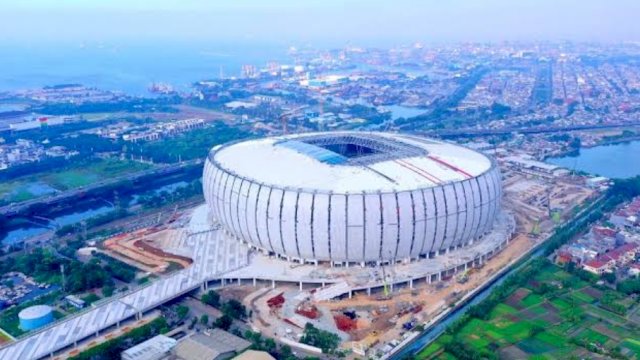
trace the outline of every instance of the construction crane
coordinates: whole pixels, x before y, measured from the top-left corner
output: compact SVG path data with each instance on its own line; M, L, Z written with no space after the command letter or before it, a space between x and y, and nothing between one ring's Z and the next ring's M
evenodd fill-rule
M301 106L293 109L291 109L282 113L279 117L280 123L281 121L282 130L283 134L288 134L288 123L291 116L291 115L300 110L304 109L307 106Z
M381 263L382 270L383 276L383 288L384 296L387 297L390 295L389 289L386 277L386 273L385 268L383 263Z
M287 113L282 113L279 118L280 120L283 134L288 134L288 120L289 114Z
M538 236L540 233L540 223L539 219L535 219L530 233L533 236Z

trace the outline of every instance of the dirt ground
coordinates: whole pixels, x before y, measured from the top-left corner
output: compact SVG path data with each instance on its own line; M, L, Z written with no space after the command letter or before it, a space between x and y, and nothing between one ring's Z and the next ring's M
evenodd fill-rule
M511 240L507 247L487 262L483 267L470 272L467 283L458 283L455 278L445 282L415 285L414 289L404 288L394 293L392 298L380 300L380 294L368 296L364 293L355 294L351 299L324 301L316 304L320 313L332 316L347 311L355 310L358 317L358 329L348 332L350 341L344 343L342 347L349 348L360 345L367 348L377 343L386 342L399 338L404 331L401 325L413 319L419 322L427 321L448 308L450 304L458 300L467 293L478 287L497 271L518 258L534 246L537 240L523 234L519 234ZM269 309L266 301L282 292L295 292L296 287L277 287L276 289L264 288L259 289L243 286L224 289L225 295L238 296L253 313L252 327L268 336L278 336L277 332L292 325L286 323L280 310ZM405 309L421 305L421 311L414 313ZM288 295L287 301L294 301ZM397 316L404 309L404 314Z
M172 262L184 267L190 266L192 260L185 257L166 252L160 249L166 246L169 239L174 239L179 236L179 230L159 228L145 228L134 232L117 236L106 240L103 245L105 250L108 254L121 260L146 272L162 273L168 270Z
M373 309L386 305L389 309L388 313L378 316L369 328L364 328L353 334L356 341L364 339L371 334L365 342L386 342L399 338L403 330L401 325L415 317L419 321L427 321L448 308L450 303L461 298L465 294L479 286L491 275L530 249L536 244L535 240L524 234L516 236L504 250L487 262L485 266L471 273L467 282L463 284L458 283L455 278L440 284L423 284L412 289L404 289L393 295L392 299L384 300L377 300L375 296L368 296L364 294L357 294L351 299L346 299L339 301L323 302L318 306L322 309L329 309L333 311L340 311L355 307L369 307ZM399 317L395 323L388 322L398 312L398 303L409 303L424 304L423 310L417 314L410 313Z

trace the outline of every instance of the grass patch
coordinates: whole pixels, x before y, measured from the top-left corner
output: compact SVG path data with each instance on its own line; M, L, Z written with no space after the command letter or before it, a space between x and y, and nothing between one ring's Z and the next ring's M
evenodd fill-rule
M543 302L544 298L543 297L539 295L534 293L531 293L525 297L521 302L526 307L531 307L535 305L537 305Z
M94 159L77 162L71 166L64 168L51 170L31 175L16 178L8 182L3 182L0 186L0 200L7 202L16 202L28 200L43 196L56 190L61 191L67 190L90 185L97 181L116 177L130 173L149 169L153 166L129 160L109 159L100 160Z
M490 315L490 319L494 319L502 317L508 314L516 314L518 311L514 308L506 304L502 303L500 303L492 310Z
M587 328L580 332L577 338L580 339L584 340L591 343L597 343L602 345L606 343L609 339L608 337L600 333L593 330Z
M614 322L620 325L626 323L626 319L614 313L598 307L594 306L588 306L586 311L595 317L611 322Z
M530 354L541 354L549 351L553 349L553 347L544 342L534 338L527 338L517 344L517 347L526 352Z
M569 296L574 299L580 302L585 303L592 304L595 300L595 298L591 297L592 296L586 294L581 291L572 291Z
M620 345L632 351L637 355L640 356L640 342L639 340L631 339L625 339Z
M551 345L551 346L559 348L565 346L567 342L567 338L563 336L556 333L548 332L549 331L545 331L538 334L537 334L535 338L546 343Z
M524 321L513 323L513 324L505 328L503 332L505 335L505 339L514 344L530 336L530 332L532 327L530 323Z
M558 309L560 311L564 311L572 308L572 307L569 303L562 299L558 298L557 298L550 301L552 305Z
M465 338L466 342L472 346L472 347L478 351L479 351L490 344L491 342L484 337L483 334L473 334Z
M427 359L429 358L438 352L442 350L442 345L437 342L432 343L417 354L416 355L416 359L419 360Z
M94 182L98 179L98 175L89 172L78 170L68 170L60 173L52 174L44 178L49 184L54 187L61 190L66 190L85 186L89 185Z

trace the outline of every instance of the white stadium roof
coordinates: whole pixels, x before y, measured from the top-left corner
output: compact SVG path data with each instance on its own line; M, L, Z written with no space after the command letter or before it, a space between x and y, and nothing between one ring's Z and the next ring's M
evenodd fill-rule
M346 193L399 191L430 187L475 177L489 170L493 166L489 158L475 151L454 144L404 135L384 133L340 132L293 135L240 142L226 146L214 148L214 159L221 167L238 176L276 187L313 189L319 191L331 191L335 193ZM384 147L367 154L341 154L332 146L330 138L340 139L348 137L362 142ZM364 145L365 153L370 150ZM368 156L373 161L365 161Z

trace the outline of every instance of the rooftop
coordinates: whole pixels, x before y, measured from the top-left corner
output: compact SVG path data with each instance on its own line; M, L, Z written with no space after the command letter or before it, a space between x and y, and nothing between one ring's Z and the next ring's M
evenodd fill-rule
M23 319L32 319L41 317L48 314L52 312L52 308L50 306L46 305L33 305L35 306L28 307L19 312L19 317Z
M158 335L124 351L121 356L123 360L148 360L157 359L159 355L167 353L176 345L177 341L173 338L162 335Z
M485 155L455 144L401 134L340 131L341 132L301 134L247 141L214 148L209 158L230 172L256 182L281 188L308 189L338 193L383 192L410 190L431 187L475 177L491 169L493 163Z
M233 358L233 360L275 360L275 358L265 351L248 350Z
M186 360L209 360L216 359L222 355L241 352L251 346L250 342L220 329L214 329L210 331L209 335L200 333L191 336L183 340L176 347L175 352L178 358Z

